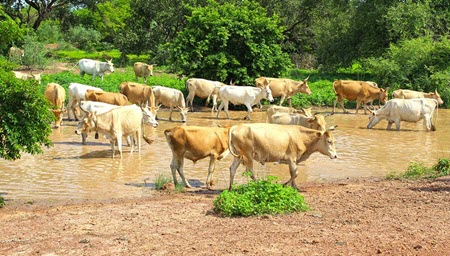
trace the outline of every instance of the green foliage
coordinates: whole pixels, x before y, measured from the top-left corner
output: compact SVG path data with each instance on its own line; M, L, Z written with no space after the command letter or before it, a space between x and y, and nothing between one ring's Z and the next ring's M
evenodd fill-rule
M91 52L95 51L95 46L100 43L101 36L100 32L97 31L93 29L83 27L83 26L80 25L69 29L68 33L66 34L65 39L69 42L70 42L78 48L86 51Z
M215 211L224 216L246 216L270 214L274 215L299 211L307 211L309 208L304 199L295 189L289 186L284 186L275 182L278 178L268 175L267 180L251 181L246 184L235 186L234 185L233 190L224 190L214 201L214 207Z
M39 42L37 37L33 35L28 35L26 36L25 37L25 44L23 45L23 49L25 53L23 58L22 59L22 64L28 67L28 68L35 69L39 68L42 69L46 67L48 63L48 59L46 58L47 50L42 42Z
M172 182L172 178L169 176L161 173L157 175L154 182L155 184L155 189L158 190L162 190L164 185Z
M40 27L36 30L37 41L47 44L54 43L59 43L63 41L63 35L61 31L60 26L57 21L47 21L42 23Z
M450 175L450 160L446 158L442 158L438 160L438 163L431 168L427 167L422 163L416 163L414 162L410 164L405 172L397 174L395 173L390 173L387 175L387 179L410 179L414 180L421 179L433 179L444 176Z
M262 75L278 76L291 65L288 55L282 52L280 44L283 40L282 31L283 27L279 25L280 21L277 16L269 18L264 15L266 11L258 4L252 1L243 0L238 4L225 3L221 5L213 1L209 1L207 7L192 8L192 14L188 19L188 23L171 45L172 51L172 65L183 73L190 76L222 81L228 81L232 80L239 84L253 84L254 78Z
M21 28L12 18L5 13L2 6L0 6L0 39L1 37L0 44L0 53L4 53L6 54L12 44L13 45L19 46L19 44L23 39L26 29Z
M54 116L50 110L50 105L44 96L35 80L18 80L11 71L13 67L5 60L0 57L0 157L9 160L15 160L20 158L22 153L38 154L43 152L41 146L51 147L52 143L48 137L51 133L50 123L54 120Z
M0 196L0 208L6 207L4 206L6 205L5 202L4 198Z

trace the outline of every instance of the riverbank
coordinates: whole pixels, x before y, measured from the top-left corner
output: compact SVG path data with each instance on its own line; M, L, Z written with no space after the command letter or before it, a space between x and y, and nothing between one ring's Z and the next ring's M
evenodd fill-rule
M352 255L446 255L450 248L450 177L444 177L433 181L390 181L382 179L350 179L323 183L313 182L302 183L302 193L313 211L282 216L268 216L245 218L221 218L213 212L213 201L219 192L196 189L180 194L154 192L144 197L135 199L67 202L36 202L31 205L24 202L13 201L0 211L0 255L7 255L214 255Z

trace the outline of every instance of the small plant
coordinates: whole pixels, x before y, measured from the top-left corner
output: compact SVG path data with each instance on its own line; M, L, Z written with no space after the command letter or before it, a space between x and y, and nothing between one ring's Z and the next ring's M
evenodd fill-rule
M157 175L155 179L155 189L158 190L162 190L165 184L170 183L172 182L172 178L165 174L160 173L160 174Z
M0 208L2 208L6 205L5 202L4 198L0 196Z
M297 190L289 186L284 186L281 184L275 182L279 178L272 176L268 176L267 179L255 181L251 180L246 184L235 186L234 185L233 190L224 190L214 201L214 208L216 212L224 216L230 217L233 216L246 216L270 214L274 215L298 211L306 211L310 209L304 200L303 196L299 194Z
M437 164L434 167L433 165L433 170L437 173L438 177L443 176L445 176L450 175L450 160L446 158L442 158L440 159L439 159Z

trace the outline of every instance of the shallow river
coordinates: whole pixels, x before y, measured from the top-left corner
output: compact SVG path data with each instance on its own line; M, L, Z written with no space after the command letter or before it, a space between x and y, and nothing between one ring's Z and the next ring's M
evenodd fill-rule
M0 159L0 195L9 200L51 200L124 198L137 197L148 194L156 177L162 174L171 177L170 167L171 153L163 134L163 130L183 123L160 120L157 128L145 126L145 134L156 140L150 146L143 141L141 153L129 154L129 147L125 146L123 159L111 157L109 141L103 138L95 140L93 134L89 135L87 145L81 145L81 137L74 133L76 122L67 122L59 129L54 129L51 136L54 146L44 150L44 154L35 156L24 154L22 159L13 162ZM388 172L403 172L411 162L422 162L428 166L435 164L439 158L450 158L450 110L439 109L437 132L426 132L422 121L418 123L401 123L401 131L386 131L386 121L382 121L372 130L367 129L368 115L343 114L339 112L332 116L327 117L328 126L339 125L335 132L336 146L339 158L333 160L318 153L313 154L309 159L300 165L297 182L301 187L301 182L340 179L351 177L364 177L385 176ZM243 111L231 112L232 120L225 119L225 114L221 112L221 119L217 119L209 112L199 112L189 113L187 125L214 126L219 124L225 126L247 121L241 120L247 113ZM185 160L185 174L194 186L204 186L209 160L204 158L194 165L190 160ZM255 167L260 178L269 175L279 176L285 182L290 174L286 165L268 163L263 166L256 162ZM228 187L229 175L228 169L232 161L232 155L217 163L215 175L215 188L222 189ZM253 112L251 122L265 122L265 112ZM234 180L239 183L247 180L241 174L244 168L241 164ZM168 112L160 112L160 118L168 118ZM179 120L180 116L176 111L173 118ZM329 109L319 111L329 112Z

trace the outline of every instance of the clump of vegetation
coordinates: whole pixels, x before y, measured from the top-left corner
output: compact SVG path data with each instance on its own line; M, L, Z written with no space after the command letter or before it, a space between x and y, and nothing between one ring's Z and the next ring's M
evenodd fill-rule
M231 217L232 216L247 216L268 214L273 215L301 211L306 211L310 209L304 200L303 196L299 194L297 190L292 187L284 185L274 182L280 178L269 176L265 179L256 181L252 180L245 184L234 186L232 190L224 190L214 201L214 210L223 216Z
M5 201L3 197L0 197L0 208L3 208L5 205Z
M155 179L155 189L158 190L166 190L171 189L168 184L174 184L172 183L172 179L170 176L161 173L157 175ZM184 192L184 188L182 184L176 184L172 189L177 192Z
M422 163L415 163L410 164L405 172L397 174L398 173L390 173L387 175L387 179L409 179L413 180L422 179L433 179L444 176L450 175L450 160L446 158L439 159L437 164L431 167L427 167Z

